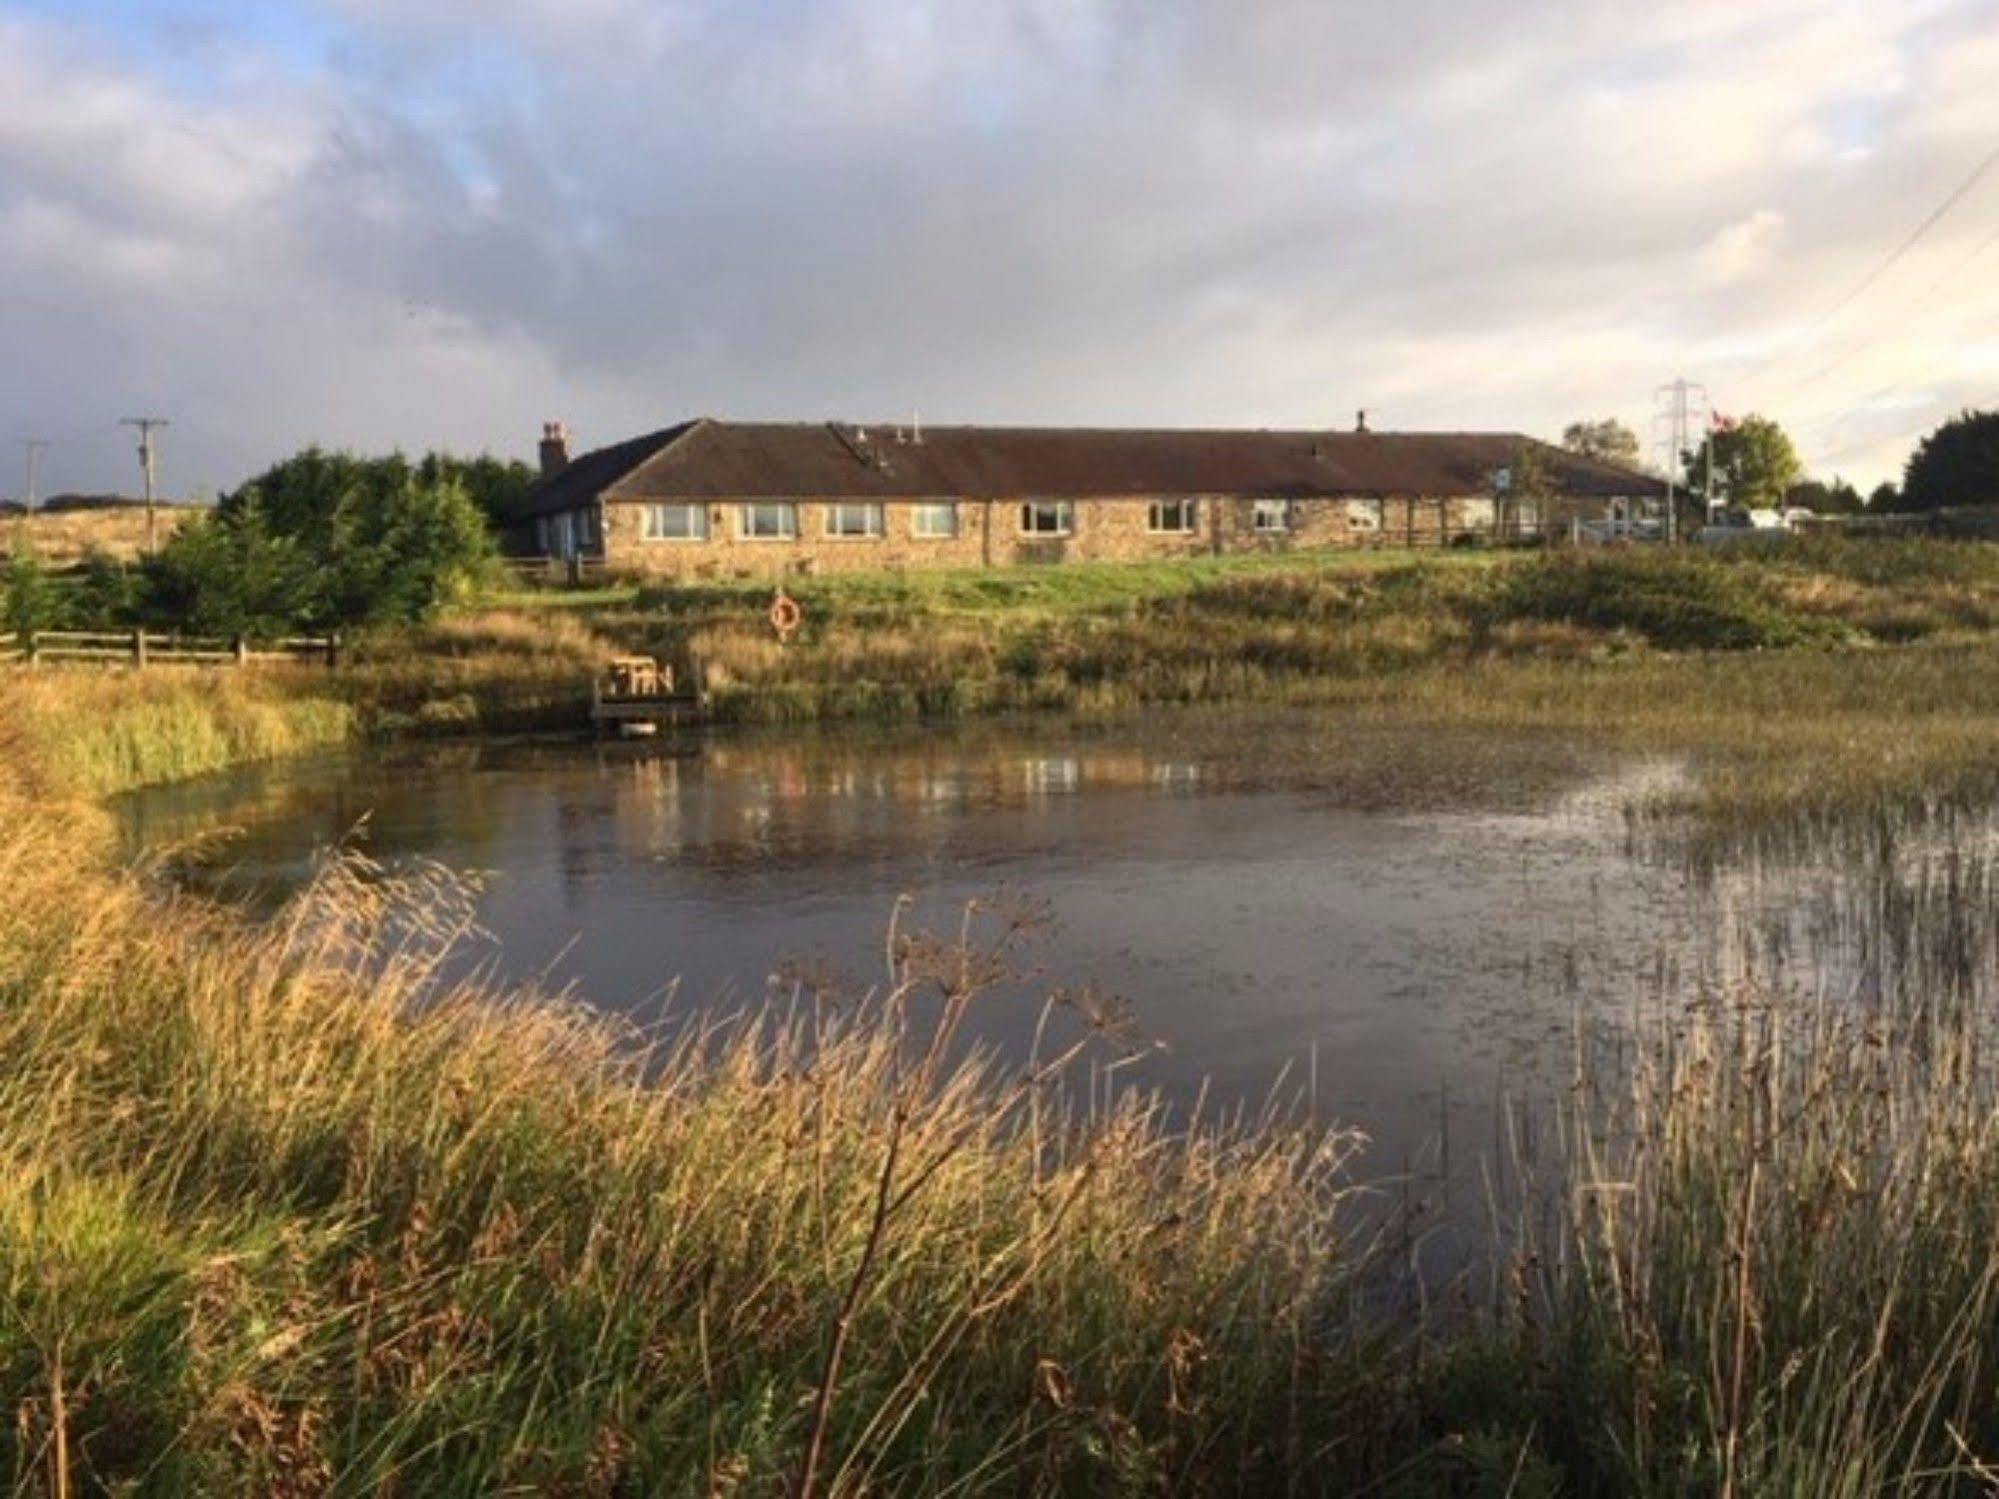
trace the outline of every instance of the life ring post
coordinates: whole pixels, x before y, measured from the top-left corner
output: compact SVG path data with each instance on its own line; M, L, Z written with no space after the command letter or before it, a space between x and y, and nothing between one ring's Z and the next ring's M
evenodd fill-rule
M774 596L769 609L769 619L782 645L787 645L802 625L802 609L780 586Z

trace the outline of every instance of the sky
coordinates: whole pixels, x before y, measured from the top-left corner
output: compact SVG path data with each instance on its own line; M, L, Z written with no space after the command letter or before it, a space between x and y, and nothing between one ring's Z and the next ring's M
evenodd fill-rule
M1956 409L1999 402L1999 0L407 0L0 0L0 494L21 490L25 438L47 439L41 492L137 488L129 416L161 415L160 482L173 495L221 492L301 445L532 453L543 420L564 419L587 448L699 414L744 418L1345 428L1364 406L1375 428L1517 430L1553 438L1573 419L1618 416L1652 442L1658 387L1677 376L1704 383L1717 411L1777 417L1820 477L1893 478L1918 436Z

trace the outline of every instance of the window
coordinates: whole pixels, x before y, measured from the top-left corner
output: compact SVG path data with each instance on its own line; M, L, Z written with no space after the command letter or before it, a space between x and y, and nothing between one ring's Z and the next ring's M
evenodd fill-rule
M1021 530L1023 534L1067 536L1073 532L1074 512L1073 503L1068 501L1026 502L1021 506Z
M1198 503L1192 499L1153 501L1149 507L1148 530L1154 533L1191 534L1197 529Z
M879 538L884 534L883 509L880 504L854 503L840 503L829 506L827 511L826 534L830 537L855 538Z
M1350 530L1376 532L1382 529L1384 517L1384 502L1379 498L1350 500L1346 502L1346 517Z
M798 534L796 505L789 503L743 504L739 509L739 536L743 539L794 539Z
M1291 509L1289 501L1278 499L1259 499L1254 502L1254 528L1257 532L1272 533L1289 531L1291 524Z
M911 528L914 537L926 539L950 539L958 536L958 521L957 506L952 503L925 503L912 507Z
M646 542L705 541L709 536L709 518L706 506L695 504L650 504L644 507L642 537Z
M573 518L571 512L561 512L553 518L550 534L550 554L556 558L566 560L575 555L575 546L573 536Z

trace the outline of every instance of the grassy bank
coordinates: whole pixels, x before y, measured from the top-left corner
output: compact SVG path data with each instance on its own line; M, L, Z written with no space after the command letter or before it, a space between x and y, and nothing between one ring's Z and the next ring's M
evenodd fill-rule
M611 646L579 624L489 611L413 631L378 634L355 643L337 674L318 667L259 667L253 670L53 668L0 673L0 717L12 725L49 792L96 797L370 740L576 730L586 722L590 680Z
M16 747L15 773L33 773L45 794L101 797L141 786L191 778L245 764L300 755L347 743L356 722L349 704L329 692L323 669L187 673L163 670L147 674L89 669L11 673L0 679L0 720L8 725Z
M1385 553L810 579L788 585L805 607L805 631L782 647L763 619L769 588L750 584L600 593L511 614L516 628L593 636L703 667L717 717L738 722L908 721L1034 710L1101 717L1164 704L1275 703L1408 725L1571 736L1686 754L1699 762L1695 790L1649 811L1693 815L1707 834L1767 838L1829 819L1976 799L1999 787L1999 671L1990 652L1999 623L1999 545L1835 537L1720 552L1597 551L1562 555Z
M818 994L657 1049L612 1021L526 993L440 989L433 959L467 916L452 884L340 870L282 922L261 929L104 868L83 821L46 789L91 779L50 759L75 742L0 717L0 1205L0 1463L15 1488L60 1493L910 1493L1857 1494L1976 1491L1999 1452L1992 1241L1999 1224L1998 1055L1947 979L1962 901L1990 899L1986 883L1876 903L1903 953L1933 945L1944 957L1866 1013L1752 992L1687 993L1619 1048L1580 1053L1574 1105L1526 1208L1493 1228L1493 1279L1413 1292L1353 1210L1371 1169L1353 1136L1282 1112L1233 1124L1169 1120L1140 1098L1079 1105L1089 1061L1119 1054L1126 1017L1085 995L1051 1002L1049 1037L1031 1068L945 1062L952 1034L987 1006L1043 1004L1014 978L1036 913L995 907L961 934L891 933L876 996ZM1495 724L1565 692L1553 667L1517 668ZM1832 675L1802 686L1740 678L1760 708L1836 691Z
M705 668L718 715L760 721L939 716L1025 709L1101 712L1154 703L1338 699L1354 682L1423 669L1510 660L1599 661L1662 653L1865 647L1986 638L1999 623L1999 545L1831 538L1735 551L1634 551L1555 554L1330 554L1154 564L802 579L787 585L804 607L805 629L781 647L764 621L768 586L738 583L601 594L560 611L568 624Z
M1758 837L1872 808L1895 812L1982 797L1999 785L1999 672L1990 650L1999 621L1999 545L1834 538L1734 553L1597 552L1564 556L1381 553L814 579L793 584L807 611L804 635L780 647L762 617L769 593L757 585L543 595L357 641L342 672L225 678L192 694L163 679L74 678L22 698L27 720L70 744L57 757L84 790L100 792L342 741L580 729L592 676L611 653L638 649L704 668L715 713L724 722L912 721L1031 710L1099 718L1164 704L1280 704L1410 726L1544 733L1683 753L1699 761L1696 788L1659 811L1694 814L1706 829Z

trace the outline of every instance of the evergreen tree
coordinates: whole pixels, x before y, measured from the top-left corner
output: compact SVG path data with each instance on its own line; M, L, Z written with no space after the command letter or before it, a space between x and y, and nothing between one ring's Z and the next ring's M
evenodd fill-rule
M1902 489L1902 509L1915 512L1951 507L1999 503L1999 411L1966 411L1944 424L1924 439L1907 463Z

